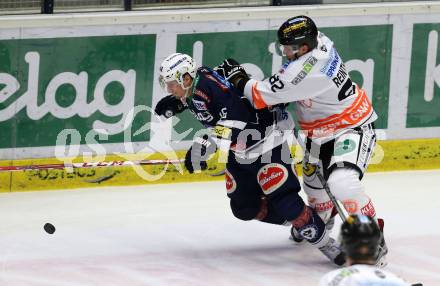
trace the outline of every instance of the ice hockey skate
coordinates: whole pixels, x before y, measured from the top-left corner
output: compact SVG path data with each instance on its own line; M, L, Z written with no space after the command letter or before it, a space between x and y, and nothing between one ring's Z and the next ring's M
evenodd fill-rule
M324 246L319 248L320 251L333 262L338 266L342 266L346 262L345 253L341 250L340 246L334 239L330 237L328 243Z
M388 248L383 238L382 241L379 247L379 251L375 264L377 267L381 267L381 268L385 267L388 263L387 262L386 255L388 252Z
M304 238L300 235L298 231L292 226L290 230L291 235L290 235L289 239L293 241L298 244L300 244L304 242Z
M375 265L382 268L386 266L387 265L387 261L386 256L388 252L388 248L385 242L383 234L384 223L383 219L380 218L376 221L378 221L379 229L380 229L382 234L382 238L380 243L379 250L376 260Z

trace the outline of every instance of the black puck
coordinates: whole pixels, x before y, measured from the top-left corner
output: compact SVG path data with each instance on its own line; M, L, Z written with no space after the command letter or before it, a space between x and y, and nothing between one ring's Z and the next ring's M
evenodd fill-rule
M47 233L52 234L54 233L56 229L55 229L54 225L51 224L51 223L47 223L44 225L44 229Z

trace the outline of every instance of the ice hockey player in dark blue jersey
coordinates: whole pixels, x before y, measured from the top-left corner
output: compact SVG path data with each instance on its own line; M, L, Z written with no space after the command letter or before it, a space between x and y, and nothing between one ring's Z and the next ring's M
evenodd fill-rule
M201 67L197 69L192 58L185 54L176 53L167 57L160 66L160 85L170 94L159 101L155 108L155 112L168 118L187 109L210 131L201 137L196 137L192 146L185 155L185 168L191 173L208 168L205 160L219 148L228 152L225 177L227 195L230 199L231 210L236 218L243 220L255 220L278 225L286 224L295 227L302 237L315 246L332 261L339 266L345 263L345 256L339 246L326 230L323 222L314 210L305 204L297 192L301 190L284 133L293 131L293 122L289 113L285 110L285 106L274 106L259 110L253 109L242 96L243 95L225 79L224 65L214 70L207 67ZM227 76L234 72L228 71Z

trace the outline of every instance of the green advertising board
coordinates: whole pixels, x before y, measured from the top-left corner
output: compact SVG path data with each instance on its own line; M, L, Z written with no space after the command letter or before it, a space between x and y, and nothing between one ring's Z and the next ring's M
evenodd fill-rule
M96 136L95 141L102 143L118 143L124 140L123 131L128 112L136 105L151 105L153 70L155 58L156 35L130 35L122 36L82 37L9 40L0 40L0 135L0 148L54 146L58 135L63 129L76 129L80 135L70 140L84 144L86 136L92 129L103 129L109 136L101 140ZM133 122L132 128L136 130L151 117L146 113L138 116ZM130 138L134 141L149 141L149 133Z
M438 37L440 30L440 24L415 24L413 30L413 34L410 78L409 83L409 92L407 112L407 118L406 127L412 128L417 127L436 127L440 126L440 53Z
M151 30L146 29L147 34L142 34L144 27L139 25L137 34L131 30L126 30L120 35L97 36L112 25L94 28L91 37L83 30L74 36L67 37L67 31L46 38L11 36L3 36L0 43L0 149L6 149L55 146L59 134L64 130L77 130L76 136L69 136L67 144L86 144L86 138L91 132L97 143L124 143L124 133L127 122L131 123L131 129L136 132L151 121L151 113L147 111L139 113L134 119L129 117L129 111L136 106L143 105L150 106L165 94L159 90L155 76L159 72L155 69L166 56L173 52L187 53L195 58L198 64L213 67L219 64L225 58L231 57L242 63L261 79L267 78L277 71L284 59L274 53L273 47L276 37L275 25L253 30L251 24L243 31L243 25L230 26L226 23L218 23L217 29L207 27L198 30L190 23L183 23L178 30L166 31L160 26ZM412 34L397 34L400 38L411 39L412 43L392 52L394 39L402 24L382 19L378 25L350 25L353 21L347 18L341 27L328 26L319 29L333 40L354 81L364 88L372 99L374 107L379 116L375 127L379 129L392 130L397 135L402 129L405 133L404 138L419 138L423 132L423 128L440 126L440 65L438 44L439 23L408 23L412 28ZM184 138L190 141L197 130L203 128L188 111L178 116L180 120L174 128L176 132L167 132L161 124L161 130L146 130L129 138L130 142L149 142L154 136L168 138L169 134L173 134L172 140L182 139L179 135L192 128L192 132ZM403 105L408 98L408 107L395 111L390 105L390 97ZM407 96L405 88L399 89L399 97L389 93L397 89L389 84L393 81L409 88ZM409 69L408 76L396 69L403 66ZM395 61L391 69L395 56L402 57L406 61ZM407 134L412 128L417 129L417 135ZM403 124L395 128L396 121Z

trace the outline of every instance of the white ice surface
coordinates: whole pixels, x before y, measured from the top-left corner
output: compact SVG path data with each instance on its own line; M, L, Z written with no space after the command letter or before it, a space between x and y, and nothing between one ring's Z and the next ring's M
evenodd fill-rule
M223 182L211 182L74 190L0 194L0 285L57 285L122 285L126 286L147 285L305 285L316 285L323 274L334 268L320 252L308 245L295 245L288 240L289 228L256 222L243 222L233 218L225 192ZM388 257L389 265L387 269L405 278L410 282L422 282L426 285L440 285L440 170L432 171L381 173L370 173L365 176L364 184L375 203L378 214L385 219L385 235L390 249ZM53 223L57 230L52 236L44 232L43 225L47 222Z

